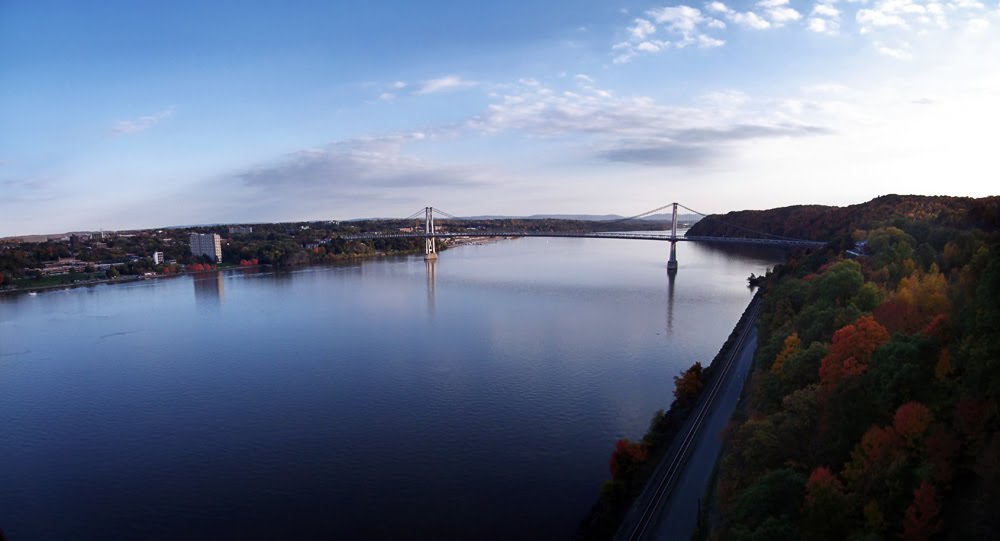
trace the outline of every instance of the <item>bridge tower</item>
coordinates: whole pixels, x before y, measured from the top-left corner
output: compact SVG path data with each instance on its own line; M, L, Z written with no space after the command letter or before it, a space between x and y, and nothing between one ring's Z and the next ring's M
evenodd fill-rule
M438 259L434 234L435 234L435 230L433 214L433 207L425 207L425 234L430 235L425 238L425 260L434 260Z
M672 224L670 246L670 253L667 265L668 273L676 273L678 268L678 263L676 257L677 229L677 211L678 203L674 202L672 205Z

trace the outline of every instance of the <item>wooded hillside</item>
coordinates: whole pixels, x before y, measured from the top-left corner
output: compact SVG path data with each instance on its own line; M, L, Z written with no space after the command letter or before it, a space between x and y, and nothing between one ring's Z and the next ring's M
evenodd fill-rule
M732 213L726 217L748 227L767 227L780 234L818 238L834 235L868 242L868 256L848 259L835 247L794 258L767 277L754 368L744 402L729 426L718 478L710 538L746 540L817 539L1000 539L1000 359L1000 233L996 233L1000 198L977 199L888 196L864 204L841 208L792 207L759 213Z

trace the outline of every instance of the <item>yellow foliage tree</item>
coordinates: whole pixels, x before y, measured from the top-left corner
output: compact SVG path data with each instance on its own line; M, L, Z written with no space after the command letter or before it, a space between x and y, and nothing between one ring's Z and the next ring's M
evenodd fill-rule
M781 372L782 366L787 359L801 349L801 341L796 332L794 332L786 338L784 342L784 346L782 350L777 356L771 367L771 372L774 374L780 374Z
M916 271L901 280L896 292L896 300L906 303L915 309L924 323L928 322L936 316L942 314L949 314L951 310L951 302L947 296L948 281L935 264L927 273Z

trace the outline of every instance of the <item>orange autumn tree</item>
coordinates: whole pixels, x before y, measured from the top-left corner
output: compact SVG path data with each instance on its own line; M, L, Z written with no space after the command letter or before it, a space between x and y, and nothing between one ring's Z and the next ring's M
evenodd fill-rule
M863 316L854 322L836 331L832 339L832 343L828 352L821 362L820 373L821 381L824 387L829 388L834 386L844 378L854 376L864 372L874 352L882 345L889 341L890 336L886 328L869 316Z
M786 360L801 349L801 341L797 332L794 332L786 338L784 342L784 346L782 350L778 355L772 365L771 370L772 374L780 374L783 365Z

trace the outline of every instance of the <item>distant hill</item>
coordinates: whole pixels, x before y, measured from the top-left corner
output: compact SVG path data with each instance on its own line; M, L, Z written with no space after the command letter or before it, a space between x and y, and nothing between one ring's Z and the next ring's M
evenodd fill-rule
M842 207L818 205L800 205L764 210L735 211L720 215L709 215L691 228L687 234L694 236L752 236L744 228L776 235L814 240L831 240L851 234L855 229L867 229L873 226L891 224L896 220L919 220L942 226L958 228L977 228L989 231L1000 229L1000 196L980 198L939 196L899 195L892 194L879 197L864 203Z

